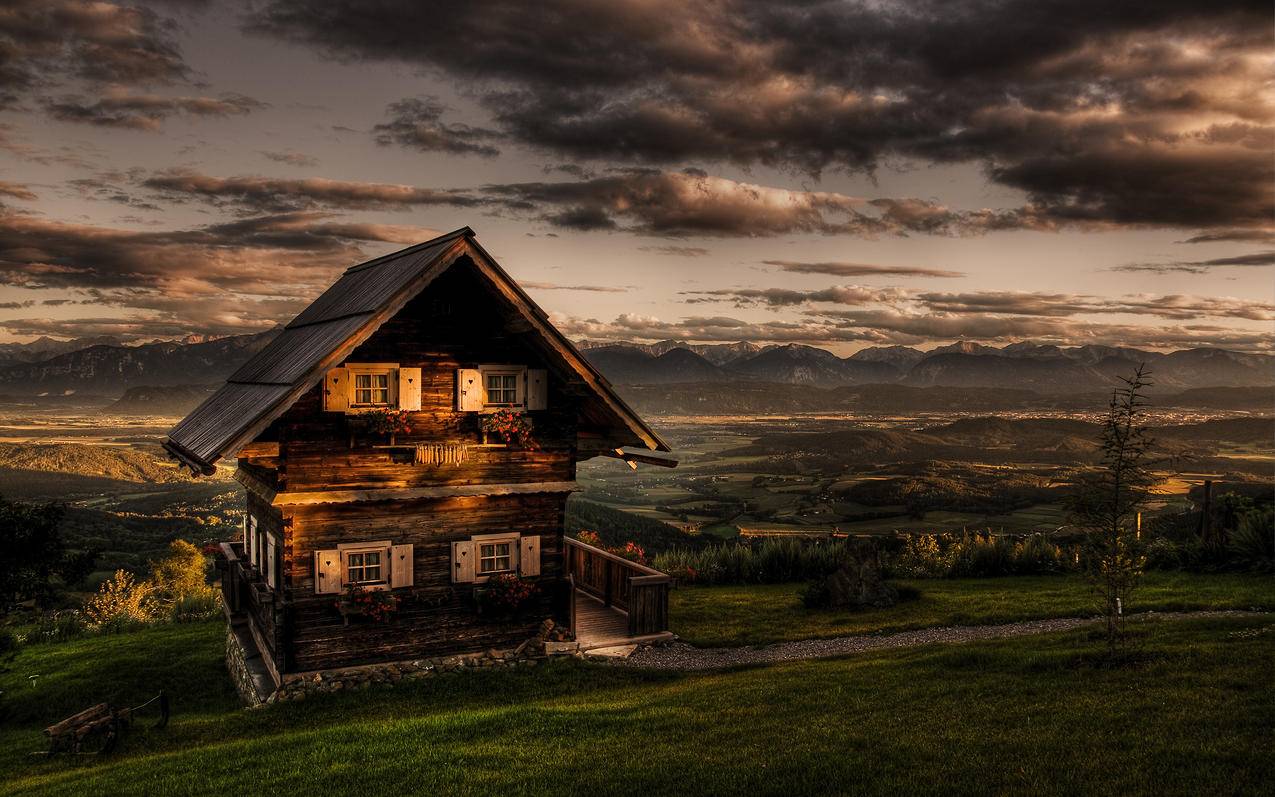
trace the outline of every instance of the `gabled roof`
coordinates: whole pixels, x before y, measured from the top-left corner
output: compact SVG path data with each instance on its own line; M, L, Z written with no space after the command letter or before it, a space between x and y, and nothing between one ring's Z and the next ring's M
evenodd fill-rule
M651 450L670 451L666 443L636 415L580 353L549 321L548 317L476 241L472 229L465 227L435 239L353 266L284 328L283 332L235 372L221 388L172 429L163 444L165 449L194 470L210 473L218 459L234 455L322 379L327 370L340 364L384 323L462 256L469 256L479 274L528 320L539 349L584 383L597 406L592 414L610 423L618 434L614 445L642 445Z

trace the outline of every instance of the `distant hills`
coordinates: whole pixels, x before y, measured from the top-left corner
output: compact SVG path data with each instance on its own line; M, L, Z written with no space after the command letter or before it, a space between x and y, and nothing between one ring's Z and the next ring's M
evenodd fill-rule
M279 333L276 329L268 332L186 342L158 342L136 346L102 343L59 353L33 361L12 361L0 366L0 394L15 396L57 395L75 392L119 396L131 387L162 384L205 384L222 381Z
M587 358L640 405L659 404L659 411L687 412L710 396L715 411L819 411L866 403L885 409L941 405L964 410L1040 406L1042 400L1065 404L1066 397L1107 392L1142 362L1152 371L1156 397L1181 394L1185 406L1228 408L1275 408L1275 356L1203 348L1166 353L1094 345L1068 348L1024 342L997 348L963 341L927 352L904 346L866 348L848 357L800 344L760 346L751 343L695 344L672 340L651 343L585 341L579 343ZM0 344L0 395L21 398L96 395L119 400L104 411L125 414L183 414L278 333L273 330L264 333L127 346L107 337L58 342L47 337L27 344ZM858 396L802 393L812 387L827 390L874 387L880 389Z
M963 342L925 352L901 346L864 349L845 359L817 347L794 344L766 347L752 352L741 343L731 347L691 347L668 341L657 344L588 344L584 354L614 383L640 385L697 382L753 381L829 388L873 384L898 384L912 387L1023 388L1043 394L1072 394L1106 391L1144 362L1151 371L1158 390L1180 391L1194 388L1275 386L1275 356L1252 354L1215 349L1191 349L1166 354L1127 348L1088 346L1069 348L1022 343L999 348ZM712 360L695 349L712 348Z

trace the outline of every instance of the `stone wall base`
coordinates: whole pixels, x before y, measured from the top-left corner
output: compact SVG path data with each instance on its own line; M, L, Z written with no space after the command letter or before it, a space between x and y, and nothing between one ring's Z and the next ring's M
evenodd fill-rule
M326 670L283 674L278 687L264 672L254 645L231 627L227 631L226 664L241 699L249 707L283 701L302 700L311 695L363 689L376 685L392 685L404 680L418 680L444 673L480 668L513 667L533 667L550 656L581 655L577 643L560 641L562 628L556 630L552 620L546 620L539 634L514 648L428 658L411 659Z
M264 669L259 662L255 668L248 663L254 655L259 660L259 655L249 639L248 646L252 647L251 654L246 648L244 638L231 626L227 626L225 655L226 665L241 701L248 706L262 705L267 698L269 689L274 683L267 678L264 684L259 670ZM263 685L267 693L262 695Z

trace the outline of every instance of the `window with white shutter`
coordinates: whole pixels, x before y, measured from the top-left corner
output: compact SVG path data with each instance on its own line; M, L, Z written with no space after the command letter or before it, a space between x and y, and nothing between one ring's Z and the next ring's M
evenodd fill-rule
M547 371L543 369L530 369L525 366L509 364L484 364L476 368L457 369L456 410L463 412L492 412L503 409L524 410L541 410L547 408Z
M341 592L348 585L355 584L365 589L396 589L414 586L414 546L410 544L392 544L389 540L341 544L334 550L324 550L315 552L315 594L328 594Z
M493 576L504 573L516 573L522 576L538 576L540 572L540 536L521 536L516 533L476 535L466 540L454 542L452 546L453 583L481 583Z

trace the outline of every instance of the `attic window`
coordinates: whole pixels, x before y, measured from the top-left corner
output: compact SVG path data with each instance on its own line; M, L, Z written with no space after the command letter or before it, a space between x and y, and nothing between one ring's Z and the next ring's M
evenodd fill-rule
M520 373L516 371L503 372L499 371L489 371L484 374L485 378L485 406L516 406L521 404L519 393Z

